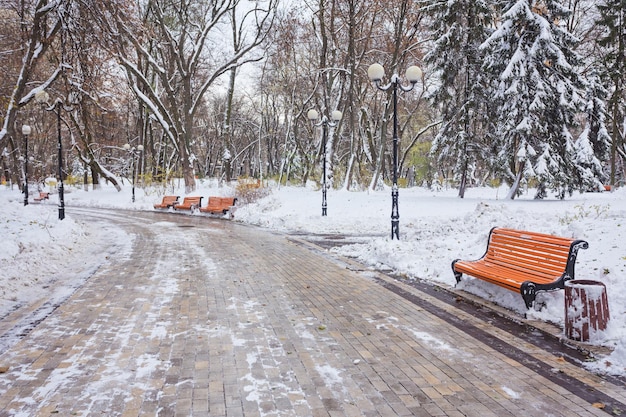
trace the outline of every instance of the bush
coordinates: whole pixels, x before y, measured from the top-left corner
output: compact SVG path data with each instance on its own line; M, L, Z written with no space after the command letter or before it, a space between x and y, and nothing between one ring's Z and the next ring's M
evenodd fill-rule
M257 180L253 178L239 178L236 188L236 196L239 204L246 204L254 202L264 197L268 196L271 192L270 188L260 180Z

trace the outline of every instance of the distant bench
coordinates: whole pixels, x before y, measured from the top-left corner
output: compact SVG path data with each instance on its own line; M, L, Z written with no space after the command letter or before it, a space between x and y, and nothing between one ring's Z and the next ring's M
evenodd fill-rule
M179 196L164 196L161 202L154 204L154 209L167 209L171 208L176 211L189 211L194 214L197 211L204 214L227 216L232 219L234 215L235 207L237 200L235 197L209 197L208 204L207 206L203 207L201 205L203 197L199 196L188 197L184 197L183 202L179 201Z
M179 196L164 196L161 203L154 204L154 208L157 209L168 209L179 203Z
M237 199L233 197L209 197L208 201L208 205L199 209L201 213L215 214L228 215L229 218L232 218L234 214L234 210Z
M34 197L34 201L40 202L44 200L48 200L49 198L50 193L48 192L39 192L39 196L38 197Z
M574 279L574 268L578 250L588 248L588 242L533 232L502 228L494 228L490 231L486 252L480 259L473 261L464 261L457 259L452 262L452 269L457 282L460 282L463 273L520 293L523 298L527 308L531 308L538 291L545 291L563 289L565 281Z
M199 196L195 196L193 197L184 197L183 202L175 205L173 207L175 211L185 210L189 210L193 213L201 206L201 202L203 197Z

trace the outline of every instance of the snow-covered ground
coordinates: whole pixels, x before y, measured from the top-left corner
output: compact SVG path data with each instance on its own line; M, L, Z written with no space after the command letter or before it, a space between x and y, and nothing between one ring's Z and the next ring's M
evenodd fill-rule
M400 240L390 240L391 197L389 190L355 192L328 190L328 216L321 217L321 191L312 187L271 187L269 195L253 203L243 204L237 209L235 220L279 231L347 236L352 243L335 249L338 254L357 258L362 262L376 268L390 269L409 278L418 278L452 286L456 283L450 267L453 258L476 259L484 253L489 230L496 225L583 239L589 242L589 249L579 251L575 278L599 281L606 284L611 316L607 330L594 335L591 343L615 348L611 356L588 365L596 371L626 375L626 323L623 318L626 307L626 231L626 189L613 192L576 194L562 201L553 198L541 201L533 200L533 191L513 201L504 199L506 188L468 189L465 199L458 199L456 190L431 191L422 188L400 189ZM106 259L109 250L123 250L129 239L122 231L99 228L72 216L72 207L81 206L138 210L152 210L152 204L161 200L163 191L136 189L136 203L131 203L131 187L127 186L120 192L109 186L97 191L66 188L66 220L57 220L57 197L54 193L48 202L23 206L23 195L15 188L0 187L0 240L0 318L21 305L26 305L51 293L51 288L60 288L52 297L61 297ZM464 279L457 287L495 302L522 315L527 312L520 295L474 279ZM564 300L563 291L539 294L538 299L544 308L530 311L528 317L564 325ZM210 196L232 196L237 191L233 188L209 181L200 183L195 195ZM111 249L104 251L101 244L108 241Z

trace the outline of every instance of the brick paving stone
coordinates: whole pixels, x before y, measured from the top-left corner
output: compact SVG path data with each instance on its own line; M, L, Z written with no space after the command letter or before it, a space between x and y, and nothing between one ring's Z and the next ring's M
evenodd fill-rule
M194 416L260 417L271 416L507 416L530 415L579 416L607 415L596 407L520 362L498 351L432 313L383 287L379 282L388 280L406 291L515 347L624 404L626 395L623 385L611 384L532 345L399 282L334 257L302 241L251 227L199 217L136 212L117 216L89 211L90 221L124 229L134 237L131 253L116 253L69 298L19 342L0 355L0 365L10 369L0 376L0 417L23 415ZM0 322L0 332L10 327L15 315Z

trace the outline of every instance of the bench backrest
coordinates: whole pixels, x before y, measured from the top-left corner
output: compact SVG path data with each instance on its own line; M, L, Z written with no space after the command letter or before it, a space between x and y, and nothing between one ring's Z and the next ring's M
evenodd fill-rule
M185 206L191 204L198 204L202 198L203 197L185 197L183 200L183 205Z
M578 241L573 239L532 232L503 228L493 228L490 234L489 243L484 259L491 262L504 265L526 271L536 271L537 273L558 276L562 275L565 270L572 251L572 245Z
M185 207L189 207L193 205L199 206L201 203L202 196L198 196L196 197L184 197L182 204L179 204L175 206L177 207L181 207L181 208Z
M236 199L237 198L231 197L216 197L214 196L209 198L207 207L228 208L235 205Z
M164 196L162 202L163 205L170 205L177 201L179 197L177 196Z

